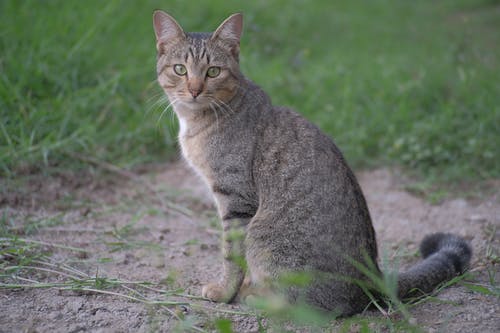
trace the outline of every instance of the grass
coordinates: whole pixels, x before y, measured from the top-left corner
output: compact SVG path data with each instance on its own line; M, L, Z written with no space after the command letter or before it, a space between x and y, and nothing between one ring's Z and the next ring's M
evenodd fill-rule
M143 163L164 160L174 151L176 124L172 117L160 117L164 105L156 103L162 95L155 82L155 53L151 19L153 9L162 8L174 15L187 30L202 31L213 29L231 12L242 11L245 15L245 31L242 43L242 67L245 72L271 95L275 103L293 107L318 125L335 139L353 166L360 167L399 163L427 178L449 181L498 177L500 173L500 159L497 148L500 129L500 47L498 42L500 27L498 0L456 0L407 2L383 0L369 1L317 1L313 4L299 0L241 2L205 1L194 4L178 1L169 3L153 0L139 2L90 0L85 2L4 0L0 4L0 173L11 176L35 170L79 169L89 167L89 160L74 158L75 154L129 168Z

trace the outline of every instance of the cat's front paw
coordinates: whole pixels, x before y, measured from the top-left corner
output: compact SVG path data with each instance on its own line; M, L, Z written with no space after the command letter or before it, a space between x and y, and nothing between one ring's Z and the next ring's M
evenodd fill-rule
M226 288L217 283L210 283L202 287L202 296L211 300L211 301L227 303L231 300L233 295L228 294L228 292Z

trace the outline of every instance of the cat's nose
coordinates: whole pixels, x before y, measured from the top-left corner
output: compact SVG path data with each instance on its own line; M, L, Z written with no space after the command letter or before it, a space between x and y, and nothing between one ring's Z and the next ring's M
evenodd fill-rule
M199 80L192 80L192 81L188 83L188 89L193 98L197 98L201 93L203 89L203 81Z
M190 92L193 98L197 98L198 94L199 96L200 94L202 90L203 89L189 89Z

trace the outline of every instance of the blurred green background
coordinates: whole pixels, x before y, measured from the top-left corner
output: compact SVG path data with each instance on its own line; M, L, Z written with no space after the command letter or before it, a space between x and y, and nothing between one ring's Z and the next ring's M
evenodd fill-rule
M158 1L154 0L136 1L58 1L0 0L0 174L6 176L50 170L87 168L86 163L74 158L75 154L109 162L124 168L132 168L145 163L164 161L175 152L176 121L170 112L159 119L165 106L157 103L162 93L155 83L155 44L151 19L153 9L162 9L172 14L187 31L211 31L230 13L241 11L246 15L241 60L244 73L264 88L276 103L293 107L332 136L355 168L397 164L422 175L449 181L480 179L500 176L500 15L500 1L483 0L399 1L395 0L345 1L275 1L265 0L243 1Z

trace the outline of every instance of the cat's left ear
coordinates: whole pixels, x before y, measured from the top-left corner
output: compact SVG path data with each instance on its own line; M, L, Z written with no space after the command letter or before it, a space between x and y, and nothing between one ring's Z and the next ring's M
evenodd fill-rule
M213 40L218 39L223 41L231 47L231 51L234 57L238 58L239 52L240 40L242 32L243 26L243 15L240 13L236 13L227 18L216 30L213 34L211 38Z

